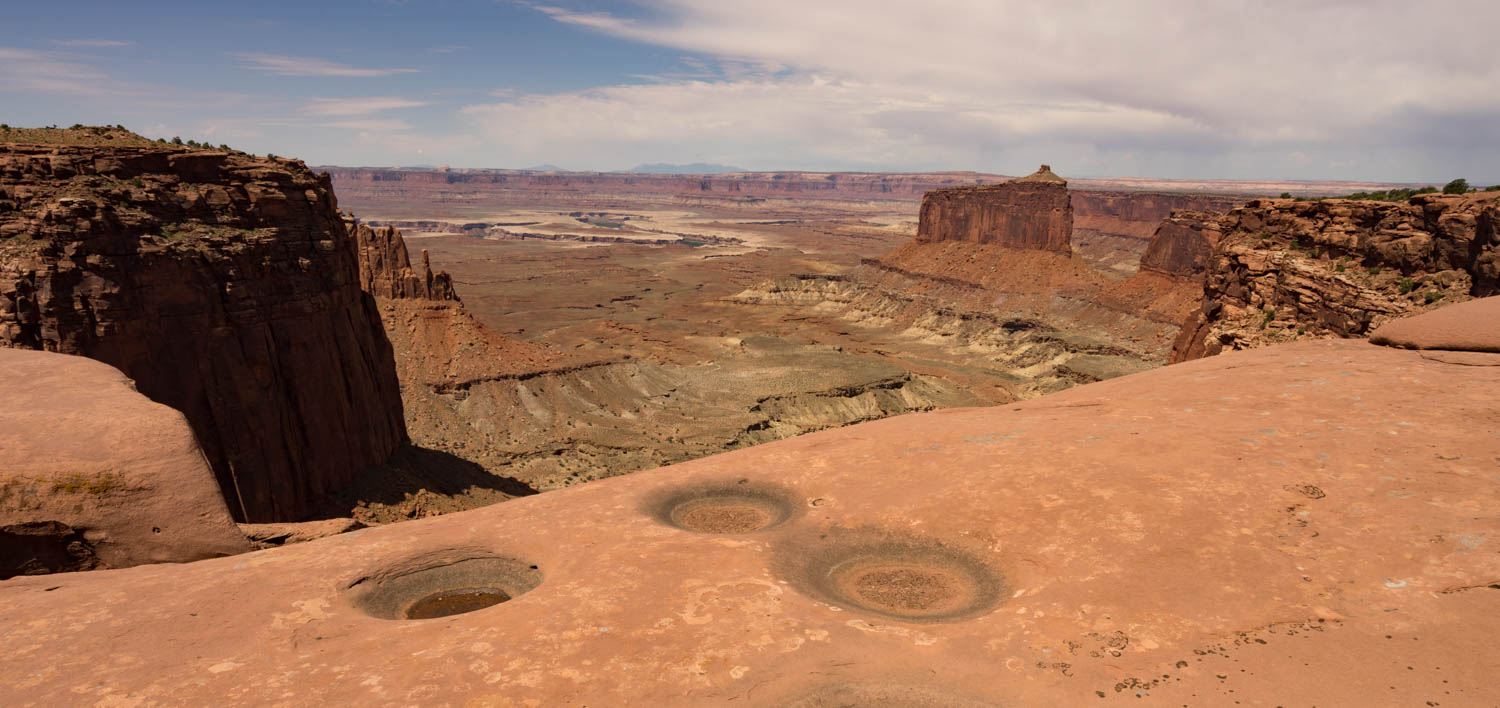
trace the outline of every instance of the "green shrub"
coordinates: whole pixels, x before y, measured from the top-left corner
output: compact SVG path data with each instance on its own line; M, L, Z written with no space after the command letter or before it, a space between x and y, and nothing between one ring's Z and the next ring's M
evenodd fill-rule
M1265 316L1259 328L1262 329L1266 329L1271 322L1276 318L1276 310L1273 308L1265 308Z
M1369 275L1375 276L1381 274L1381 268L1377 267L1370 267L1367 271Z
M1431 304L1443 298L1445 294L1438 292L1430 292L1425 293L1425 304Z
M1280 196L1281 199L1291 199L1292 197L1291 193L1287 192L1283 192Z
M12 129L8 124L0 123L0 131L8 132Z
M1438 191L1435 187L1428 186L1417 189L1395 189L1371 192L1356 192L1343 198L1354 200L1393 202L1405 201L1417 195L1434 193Z
M1465 178L1456 178L1443 187L1443 194L1463 194L1469 192L1469 186Z
M142 188L144 187L144 181L139 177L135 177L130 180L130 183L133 187Z
M1398 292L1403 295L1408 293L1413 289L1414 283L1412 279L1407 277L1398 278Z
M1346 269L1344 263L1340 263L1335 266L1335 272L1344 273Z
M1299 336L1305 334L1308 328L1304 325L1299 325L1297 329L1297 333Z
M184 141L179 137L174 136L170 142L174 145L183 145Z

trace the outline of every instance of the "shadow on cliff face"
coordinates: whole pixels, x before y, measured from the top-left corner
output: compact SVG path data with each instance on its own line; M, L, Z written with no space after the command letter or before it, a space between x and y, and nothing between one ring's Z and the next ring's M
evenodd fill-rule
M446 452L412 445L405 445L396 452L387 463L367 469L349 485L329 495L317 517L352 517L364 523L378 524L437 515L486 505L538 493L533 487L512 478L491 474L479 465Z

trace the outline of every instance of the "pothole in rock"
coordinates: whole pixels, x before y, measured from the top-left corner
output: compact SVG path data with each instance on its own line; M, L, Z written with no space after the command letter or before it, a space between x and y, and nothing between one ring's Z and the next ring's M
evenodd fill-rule
M664 491L648 500L645 511L660 522L688 531L712 534L737 534L754 532L780 525L801 510L789 492L773 485L762 484L743 479L724 482L706 483Z
M354 582L346 592L351 603L369 615L380 619L411 620L433 619L482 610L508 601L538 586L543 576L537 566L512 558L478 554L471 551L430 554L406 561Z
M876 531L834 530L811 541L804 539L789 543L777 550L777 565L793 586L804 593L840 607L911 622L947 622L971 618L992 609L1002 597L1003 586L998 574L976 555L934 540Z

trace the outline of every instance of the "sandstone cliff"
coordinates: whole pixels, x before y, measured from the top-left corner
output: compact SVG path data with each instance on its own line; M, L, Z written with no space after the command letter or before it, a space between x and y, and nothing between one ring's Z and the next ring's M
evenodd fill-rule
M1220 214L1199 211L1179 210L1173 212L1159 224L1141 259L1140 269L1170 276L1192 279L1201 279L1213 249L1222 236L1219 224Z
M992 186L939 189L927 193L922 203L916 240L920 242L956 241L995 245L1010 248L1071 253L1070 239L1073 226L1073 212L1066 181L1052 173L1048 166L1044 166L1031 176Z
M327 175L315 175L299 162L257 158L240 153L168 147L100 147L0 144L0 345L79 354L116 366L149 398L184 412L207 455L237 521L291 521L309 512L318 498L370 465L382 462L406 439L394 362L372 298L361 290L354 243L338 213Z
M360 287L376 297L417 299L439 301L455 301L459 299L453 288L451 278L446 272L434 273L431 269L427 250L421 250L421 273L413 270L405 243L398 230L391 226L372 227L354 221L348 225L352 231L358 255Z
M1457 301L1494 294L1500 289L1500 244L1496 237L1500 219L1500 196L1480 195L1421 195L1403 203L1339 200L1306 201L1254 200L1222 220L1223 237L1210 259L1200 309L1189 317L1173 347L1172 363L1237 349L1306 337L1360 337L1388 320Z

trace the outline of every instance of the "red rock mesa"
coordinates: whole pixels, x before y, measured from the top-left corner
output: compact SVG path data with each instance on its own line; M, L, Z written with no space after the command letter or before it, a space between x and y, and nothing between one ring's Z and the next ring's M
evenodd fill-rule
M1010 248L1043 250L1065 253L1071 253L1070 239L1073 225L1073 211L1067 188L1067 182L1053 173L1048 165L1043 165L1035 174L996 185L939 189L926 193L921 209L917 240L923 242L955 241L997 245Z

